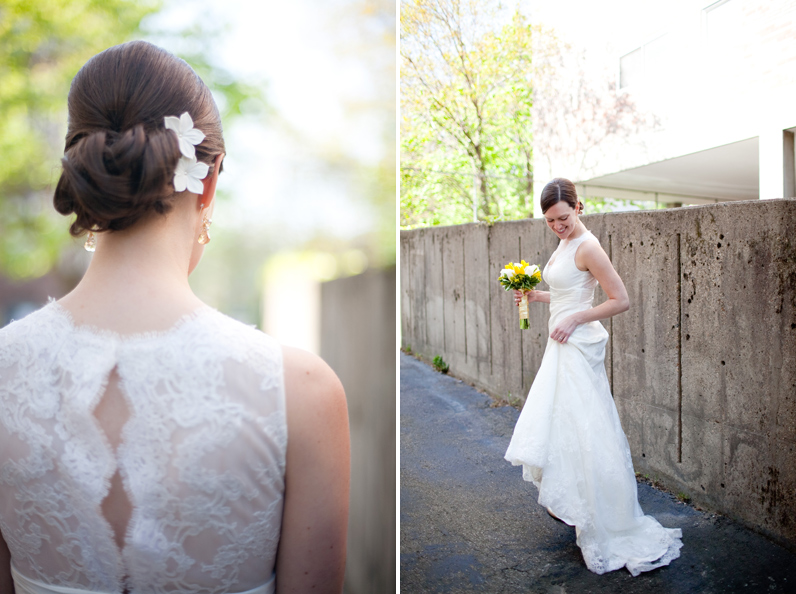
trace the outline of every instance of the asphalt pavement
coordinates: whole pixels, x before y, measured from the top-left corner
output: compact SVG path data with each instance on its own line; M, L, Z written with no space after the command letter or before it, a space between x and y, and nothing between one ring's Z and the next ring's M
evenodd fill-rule
M439 373L416 359L402 353L400 380L401 429L400 434L400 591L408 593L446 593L469 592L571 594L611 593L652 594L796 593L796 554L722 516L699 511L678 501L674 496L643 483L639 484L640 507L666 527L683 529L681 556L669 565L633 578L625 568L600 576L587 570L575 541L574 528L553 519L536 503L537 489L522 479L521 467L514 467L503 459L519 412L511 407L492 408L490 397L457 379Z

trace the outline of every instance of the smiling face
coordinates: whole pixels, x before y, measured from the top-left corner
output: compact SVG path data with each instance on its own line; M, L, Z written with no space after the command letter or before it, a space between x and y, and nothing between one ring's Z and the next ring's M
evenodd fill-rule
M563 200L553 205L543 214L548 226L562 240L567 239L576 227L578 222L578 218L576 210L569 205L566 201Z

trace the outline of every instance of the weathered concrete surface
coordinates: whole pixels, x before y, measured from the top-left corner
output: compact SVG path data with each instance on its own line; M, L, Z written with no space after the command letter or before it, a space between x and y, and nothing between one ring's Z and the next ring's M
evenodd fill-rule
M348 554L344 590L348 594L365 594L394 591L396 574L395 551L395 526L396 504L395 462L396 458L395 411L396 380L395 359L396 340L395 331L395 267L323 283L321 287L321 355L338 375L346 391L351 435L351 478L350 515L348 531Z
M661 211L601 214L582 217L587 227L595 233L628 288L632 310L603 322L610 334L606 352L606 369L637 468L660 476L673 490L686 493L702 505L724 513L796 548L796 199L726 203ZM527 220L490 225L476 224L401 232L402 343L427 358L441 355L451 366L451 373L498 397L525 397L540 363L547 335L548 307L531 305L531 329L520 332L513 302L496 281L503 264L523 258L544 266L558 242L542 220ZM598 290L598 302L606 297Z
M400 515L401 562L400 581L402 593L460 592L586 594L726 593L745 592L790 593L796 591L796 555L725 517L700 512L645 484L639 484L639 501L645 512L656 517L664 526L682 528L684 545L680 557L669 566L633 578L625 569L599 576L587 570L575 541L574 529L550 518L536 502L537 489L522 480L521 470L502 459L519 412L511 408L490 408L491 398L458 380L435 372L421 362L401 354L401 498Z

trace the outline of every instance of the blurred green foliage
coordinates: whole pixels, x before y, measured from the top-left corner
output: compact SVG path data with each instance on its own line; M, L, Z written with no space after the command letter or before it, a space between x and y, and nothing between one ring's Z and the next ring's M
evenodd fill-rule
M401 15L401 227L456 224L480 220L493 221L527 216L532 207L533 176L531 131L532 85L532 38L539 33L518 10L508 20L500 16L503 8L499 2L492 0L476 3L463 0L403 0Z
M0 214L0 272L14 278L34 277L44 275L56 260L62 245L69 240L63 220L43 197L57 180L60 170L59 163L66 123L65 110L67 93L73 76L86 60L103 49L130 38L136 32L143 17L159 8L159 2L151 0L1 0L0 5Z
M52 191L59 176L66 124L66 100L72 78L90 57L111 46L136 38L148 37L142 29L142 19L162 9L165 3L160 0L0 0L0 274L17 279L37 277L47 273L56 263L62 250L70 241L65 220L51 206ZM263 94L256 86L237 81L209 60L213 36L221 31L216 22L161 33L165 35L202 39L180 54L210 86L222 107L222 117L232 117L246 110L252 111L264 106Z
M584 204L584 213L589 214L627 211L642 210L649 210L664 209L671 206L665 203L657 203L653 201L640 201L609 198L591 197L593 198L583 198L581 199Z
M374 136L380 139L381 158L377 161L340 154L327 156L331 167L340 171L347 171L364 197L363 207L372 212L373 228L364 236L352 239L339 246L338 250L363 249L368 256L369 266L379 268L394 265L396 260L396 58L396 0L349 0L331 13L327 25L334 33L333 49L343 64L347 62L364 64L370 80L369 88L349 99L343 106L346 118L354 124L360 118L366 118ZM304 246L310 249L326 249L321 238L316 238L316 246Z

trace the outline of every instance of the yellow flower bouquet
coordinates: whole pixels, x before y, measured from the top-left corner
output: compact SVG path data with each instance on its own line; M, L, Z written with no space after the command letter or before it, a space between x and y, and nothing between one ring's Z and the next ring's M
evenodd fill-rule
M530 290L534 290L535 286L541 282L541 272L538 266L529 264L523 260L517 264L509 262L501 272L498 280L506 291L519 290L525 291ZM519 307L520 329L529 329L529 318L527 295L524 294L520 303Z

